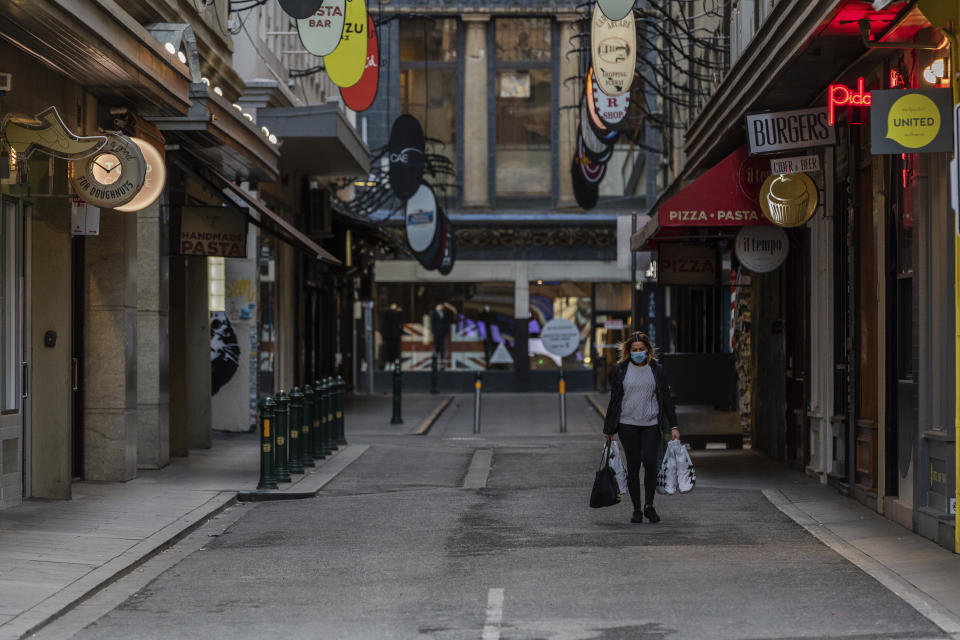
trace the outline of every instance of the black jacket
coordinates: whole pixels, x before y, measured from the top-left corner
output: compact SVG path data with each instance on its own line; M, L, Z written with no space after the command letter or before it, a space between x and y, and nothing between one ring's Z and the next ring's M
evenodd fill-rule
M610 377L611 395L609 404L604 421L604 434L616 434L619 426L624 389L623 384L628 366L634 366L629 360L618 364L614 367ZM658 363L650 361L650 366L656 382L656 390L659 409L659 421L662 430L664 428L664 417L671 428L678 425L674 404L670 394L670 389L664 368Z

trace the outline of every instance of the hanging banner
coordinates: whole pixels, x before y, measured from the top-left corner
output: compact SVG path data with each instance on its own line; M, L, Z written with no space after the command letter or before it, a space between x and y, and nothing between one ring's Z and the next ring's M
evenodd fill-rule
M341 88L340 92L346 106L355 111L360 112L367 110L373 103L377 94L379 79L379 68L380 62L378 40L376 30L372 16L368 16L367 31L368 35L366 67L360 80L353 87Z
M340 42L344 29L346 0L326 0L322 6L317 9L315 14L297 21L297 29L301 42L306 50L316 56L327 56L335 50Z
M591 33L591 51L595 74L598 85L603 92L610 95L619 95L628 91L632 85L636 62L636 31L634 18L632 12L620 21L613 21L606 17L597 4L593 10Z
M246 258L247 219L234 209L223 207L183 207L181 211L179 255L216 256L234 258Z
M367 30L368 17L364 0L346 0L343 32L339 43L333 52L324 57L324 64L327 75L334 84L341 88L350 87L358 83L364 72L367 60Z
M953 148L952 89L920 89L898 90L873 90L870 110L871 151L873 155L884 154L950 152Z

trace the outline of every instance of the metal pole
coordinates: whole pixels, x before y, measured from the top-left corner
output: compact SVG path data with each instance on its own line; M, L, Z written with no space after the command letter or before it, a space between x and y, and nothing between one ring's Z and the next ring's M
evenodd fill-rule
M257 490L277 489L278 487L273 471L273 458L274 454L273 439L274 430L272 425L273 419L274 401L270 396L266 396L259 402L261 426L261 459L260 478L257 486Z
M480 372L478 371L475 378L475 399L474 416L473 433L480 433L481 403L482 377Z
M322 407L323 397L322 380L317 380L314 385L314 409L312 415L312 423L311 432L313 436L313 453L315 459L322 459L326 457L326 453L324 449L324 430L321 423L325 423L325 418Z
M287 395L281 390L278 394L276 400L277 407L275 412L276 426L276 434L275 438L276 448L276 466L275 477L278 482L291 482L291 479L288 468L287 455L287 420L289 411L288 406L289 401Z
M375 393L374 380L374 372L375 368L374 355L374 340L373 317L373 301L363 301L363 307L365 334L365 338L368 385L368 392L371 396Z
M343 410L343 398L345 390L345 381L339 376L334 380L332 379L336 389L334 410L337 429L337 445L348 445L347 441L345 437L345 420Z
M288 426L289 434L289 455L288 466L290 474L304 474L304 469L302 463L300 428L302 424L303 394L296 385L292 390L289 396L290 400L290 409Z
M393 374L393 413L390 424L403 424L401 412L402 395L402 376L400 359L398 357L395 362L395 366Z
M313 452L313 439L314 435L311 427L314 401L313 402L314 393L312 388L309 384L305 384L303 391L300 434L301 436L301 462L304 467L315 467Z
M560 372L558 388L559 394L560 416L560 433L567 433L567 426L566 405L565 401L566 395L566 387L563 370L561 367Z

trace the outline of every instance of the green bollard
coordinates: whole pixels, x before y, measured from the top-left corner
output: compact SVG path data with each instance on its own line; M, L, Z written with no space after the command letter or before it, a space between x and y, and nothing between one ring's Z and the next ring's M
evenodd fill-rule
M336 417L338 428L338 445L348 445L347 441L345 437L344 400L345 382L339 375L336 381Z
M315 467L313 452L313 442L314 436L311 425L312 421L314 392L310 384L305 384L303 392L303 403L301 429L301 447L302 457L301 462L304 467Z
M400 361L398 358L395 363L395 368L393 374L393 412L390 424L403 424L402 415L402 374ZM338 411L337 419L339 431L339 419L342 413Z
M299 388L295 386L290 394L290 407L289 430L290 443L289 452L289 470L291 474L300 474L304 473L304 469L302 465L302 448L300 434L300 428L302 425L303 395Z
M274 445L273 447L274 433L273 425L275 402L270 396L266 396L259 402L261 429L261 455L260 478L257 486L257 490L277 489L278 485L274 476L273 467Z
M327 415L323 408L323 380L318 380L313 386L314 390L313 405L313 453L314 457L321 460L327 457L326 443L327 419Z
M335 384L333 379L328 377L325 381L327 392L326 412L327 420L328 445L331 452L338 449L337 443L338 439L337 423L335 419L335 404L336 400L335 393Z
M278 394L276 400L277 407L275 411L276 429L276 454L275 458L276 464L276 480L279 482L291 482L287 459L288 455L287 430L287 423L289 412L289 399L285 393L281 390Z

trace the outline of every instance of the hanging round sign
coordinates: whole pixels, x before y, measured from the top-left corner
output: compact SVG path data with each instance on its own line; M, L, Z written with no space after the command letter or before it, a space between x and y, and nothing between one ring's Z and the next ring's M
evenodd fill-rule
M592 127L599 137L609 132L608 128L605 122L600 119L596 109L596 105L594 97L595 85L593 68L591 67L587 74L585 81L585 97L584 101L586 105Z
M582 209L589 210L596 206L599 196L599 192L598 185L589 183L585 180L581 171L578 166L579 160L576 154L571 164L571 175L573 190L576 202Z
M425 183L421 183L415 193L407 200L405 208L405 224L407 240L410 247L415 253L422 253L428 250L434 241L438 225L438 209L436 199L433 190Z
M592 100L597 117L607 126L612 126L621 122L626 116L629 109L631 95L630 90L618 95L610 95L603 92L596 83L596 77L591 77L592 82L588 86L592 88Z
M609 20L616 21L621 20L631 13L634 5L634 0L597 0L597 4L600 9Z
M589 121L589 115L585 99L580 104L580 134L583 139L585 152L592 160L598 160L606 154L609 150L609 145L603 142L595 133L591 127Z
M425 165L425 140L422 128L418 120L413 115L403 114L394 121L388 142L389 166L389 178L391 187L396 197L401 200L408 200L420 187Z
M305 19L317 12L320 7L326 0L279 0L280 7L291 17L297 19Z
M817 207L819 195L817 188L813 181L806 173L776 174L771 173L764 182L760 191L760 205L764 216L776 225L782 227L796 227L805 224L813 215Z
M740 263L752 271L759 273L765 273L775 270L786 260L789 248L789 241L786 233L782 228L774 226L743 226L735 238L735 252Z
M578 150L577 161L582 175L588 184L599 184L602 180L605 174L606 168L606 163L600 162L593 162L585 155L582 136L578 136Z
M367 110L373 103L377 94L379 79L379 50L377 34L372 15L368 17L367 29L368 37L366 65L361 79L354 86L340 89L340 93L347 107L355 111L360 112Z
M318 8L314 14L302 19L297 19L297 29L301 42L306 50L310 53L317 56L327 56L335 50L340 42L344 29L346 0L324 0L323 5Z
M95 154L81 160L70 161L68 167L68 175L71 184L81 199L90 204L103 208L110 209L127 203L134 199L144 186L147 164L139 146L128 137L117 134L107 134L107 144Z
M619 95L628 91L632 85L636 62L636 31L634 18L631 11L622 20L614 21L606 17L597 4L593 10L591 33L591 53L598 85L603 92L609 95Z
M331 53L324 57L324 65L327 75L334 84L341 88L350 87L358 83L364 72L367 60L367 36L366 32L368 17L364 0L346 0L343 32L339 43Z
M132 212L139 211L153 204L160 196L165 186L166 172L165 161L159 149L145 139L134 137L130 138L140 149L146 164L144 185L133 199L126 204L114 207L115 210L123 212Z
M574 323L564 318L554 318L543 325L540 336L544 349L555 356L566 357L576 352L580 344L580 331Z

